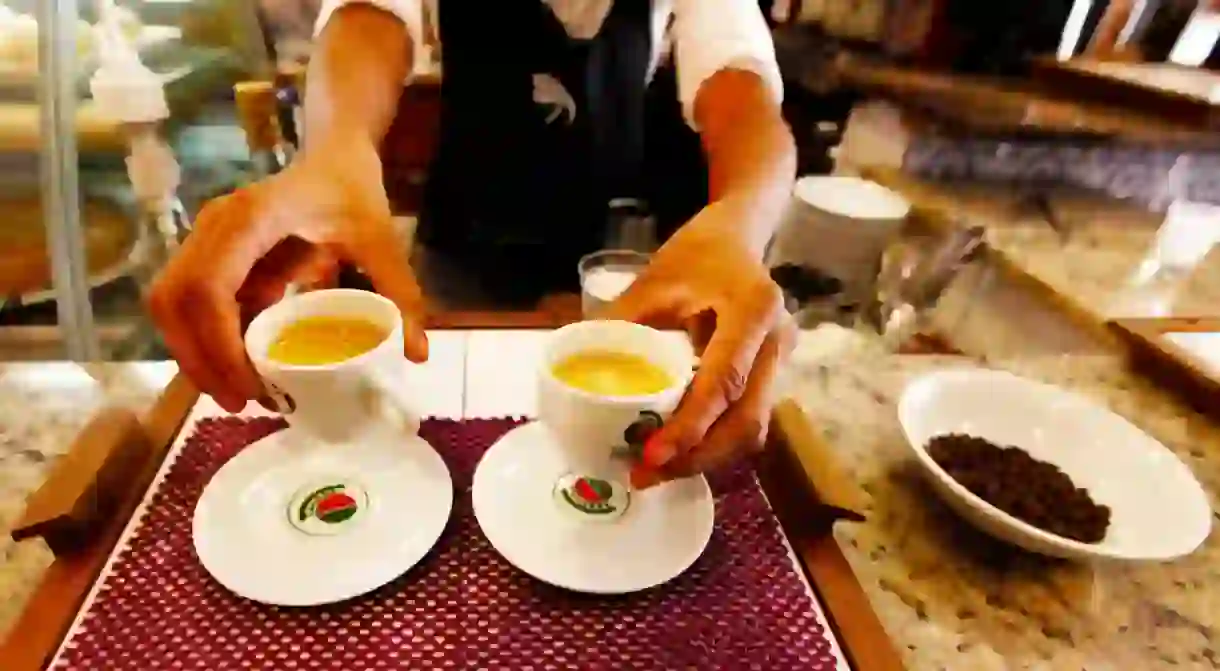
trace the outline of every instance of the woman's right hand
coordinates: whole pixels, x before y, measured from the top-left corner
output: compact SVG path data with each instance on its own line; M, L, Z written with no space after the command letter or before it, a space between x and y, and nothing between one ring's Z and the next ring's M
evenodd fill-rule
M392 221L377 149L367 137L345 137L322 142L301 153L284 172L209 202L197 216L193 233L156 279L147 298L150 314L181 370L228 412L235 412L264 395L263 385L246 354L243 341L244 326L254 314L280 299L289 283L309 283L333 276L341 260L355 265L369 277L377 291L393 301L404 315L407 358L419 362L427 359L427 342L423 329L423 299Z

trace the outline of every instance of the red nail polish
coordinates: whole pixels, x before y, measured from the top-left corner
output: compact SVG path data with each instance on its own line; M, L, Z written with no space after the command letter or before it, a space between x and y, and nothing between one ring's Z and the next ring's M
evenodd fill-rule
M648 439L645 443L643 451L643 459L645 463L652 467L656 468L662 466L672 458L672 448L656 435Z
M646 489L655 485L660 481L658 474L644 466L637 465L632 468L630 474L630 480L632 488L639 490Z

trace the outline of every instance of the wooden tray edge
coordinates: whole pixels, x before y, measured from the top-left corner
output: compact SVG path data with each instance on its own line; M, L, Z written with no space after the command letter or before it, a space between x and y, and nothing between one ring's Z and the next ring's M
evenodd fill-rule
M816 491L815 487L841 472L834 454L814 430L803 410L793 402L787 401L778 406L772 420L768 449L759 464L758 475L774 511L829 621L833 633L850 666L858 671L903 671L905 665L833 534L833 525L839 521L847 523L863 519L864 495L862 491L844 495L842 483L835 487L836 493ZM818 459L824 478L811 477L808 473L810 458ZM843 500L854 506L857 517L843 514Z
M75 619L80 607L107 561L199 396L199 392L185 376L177 374L142 421L150 446L148 457L112 515L107 518L94 541L76 552L56 557L41 579L22 612L0 647L0 668L11 671L40 670L50 663Z
M1166 333L1181 332L1220 332L1220 317L1176 317L1172 318L1123 318L1111 320L1108 324L1126 346L1129 368L1150 380L1192 408L1220 421L1220 380L1208 374L1186 351L1163 337Z

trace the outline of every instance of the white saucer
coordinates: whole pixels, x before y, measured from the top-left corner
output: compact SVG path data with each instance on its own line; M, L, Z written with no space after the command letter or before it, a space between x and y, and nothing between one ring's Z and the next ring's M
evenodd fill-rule
M701 475L633 493L615 491L606 501L620 511L605 515L605 505L584 515L572 509L555 487L569 477L560 448L541 424L532 421L507 433L488 450L479 463L473 481L473 511L484 534L498 552L519 569L547 583L575 591L602 594L622 594L654 587L680 575L698 559L711 537L714 521L714 501L706 480Z
M369 592L405 573L429 552L446 526L453 503L452 482L447 467L432 447L420 437L390 430L371 431L356 445L323 445L291 427L251 445L225 464L206 486L196 508L193 523L194 548L203 566L219 583L240 596L264 603L288 606L309 606L341 601Z

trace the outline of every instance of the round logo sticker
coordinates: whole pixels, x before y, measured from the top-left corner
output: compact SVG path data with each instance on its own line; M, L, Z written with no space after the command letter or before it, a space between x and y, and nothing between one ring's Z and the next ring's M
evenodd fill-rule
M560 505L571 511L594 519L609 520L616 519L625 512L630 502L630 496L627 488L620 483L607 479L587 476L567 475L560 479L555 488L556 497Z
M310 535L334 535L344 531L364 513L368 506L368 497L364 490L354 483L343 481L336 481L322 484L309 486L300 490L289 505L288 514L290 522L299 530Z

